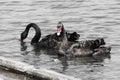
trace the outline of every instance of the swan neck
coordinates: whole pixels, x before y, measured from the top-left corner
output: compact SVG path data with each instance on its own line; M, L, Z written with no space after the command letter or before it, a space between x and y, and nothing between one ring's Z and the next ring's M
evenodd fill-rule
M39 27L34 23L30 23L26 28L25 30L27 33L27 35L31 27L34 28L35 32L35 34L31 41L31 45L32 43L36 43L40 41L39 40L41 36L41 31Z

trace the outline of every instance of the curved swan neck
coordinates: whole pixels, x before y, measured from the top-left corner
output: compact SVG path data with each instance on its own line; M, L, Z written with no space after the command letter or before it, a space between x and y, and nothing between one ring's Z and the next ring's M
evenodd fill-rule
M31 45L32 44L39 42L39 40L41 36L41 31L39 27L34 23L29 23L31 24L28 24L24 32L27 32L27 36L28 34L28 33L31 27L33 27L34 28L36 33L35 34L35 35L31 41Z

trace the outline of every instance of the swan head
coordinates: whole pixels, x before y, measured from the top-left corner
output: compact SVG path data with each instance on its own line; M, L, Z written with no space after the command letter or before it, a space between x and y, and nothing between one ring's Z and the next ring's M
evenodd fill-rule
M27 37L28 33L24 31L24 32L21 33L21 41L22 41Z
M60 36L64 29L62 22L58 22L57 27L57 36Z

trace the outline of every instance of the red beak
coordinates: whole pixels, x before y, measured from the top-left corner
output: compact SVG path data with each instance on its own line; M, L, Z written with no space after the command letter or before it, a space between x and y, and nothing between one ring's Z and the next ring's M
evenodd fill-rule
M61 27L59 28L57 28L57 35L59 36L61 32Z

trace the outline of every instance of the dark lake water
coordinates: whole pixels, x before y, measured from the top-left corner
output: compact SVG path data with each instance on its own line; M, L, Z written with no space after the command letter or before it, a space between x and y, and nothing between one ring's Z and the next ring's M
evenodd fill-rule
M12 58L19 61L27 63L36 67L37 68L44 68L53 70L61 73L79 78L83 80L119 80L120 78L120 0L58 0L6 0L0 0L0 52L0 56L9 57L7 58ZM42 31L42 37L43 37L48 34L56 32L56 26L58 22L58 21L62 21L67 31L70 32L76 31L77 32L81 35L79 40L94 39L104 37L107 44L111 46L112 48L111 54L111 58L108 58L97 60L93 58L88 57L68 58L69 59L64 58L60 58L59 59L57 55L50 55L46 54L47 52L40 50L42 51L36 52L33 47L33 46L30 45L30 41L34 34L35 33L33 29L30 30L29 38L26 41L26 50L22 51L19 39L20 37L20 33L25 29L26 25L32 22L38 24ZM0 77L4 80L4 78L2 74L0 74Z

